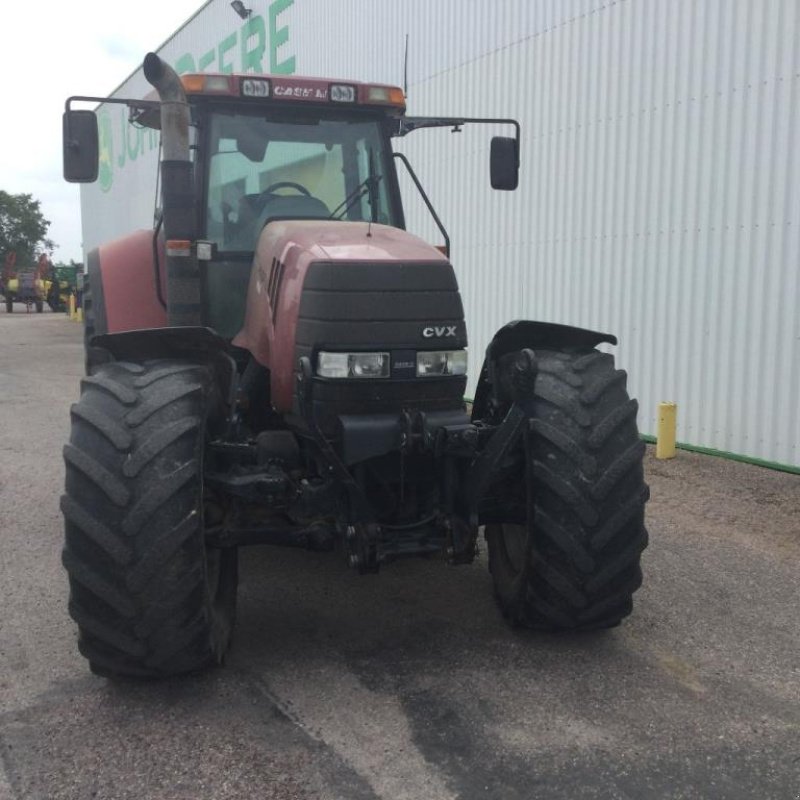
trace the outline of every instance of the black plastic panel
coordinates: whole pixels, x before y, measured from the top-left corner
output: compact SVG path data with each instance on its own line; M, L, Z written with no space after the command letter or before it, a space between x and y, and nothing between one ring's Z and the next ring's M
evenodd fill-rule
M348 349L366 351L381 351L406 348L434 350L459 349L467 346L466 330L463 318L441 317L433 320L420 320L414 319L383 321L361 321L349 320L335 321L300 319L297 325L296 340L298 348L323 349ZM435 328L442 328L442 335L435 335ZM452 328L455 335L443 335ZM425 335L432 330L434 335Z
M335 435L337 431L339 414L377 414L398 413L402 411L444 411L461 409L464 405L463 397L466 386L466 376L440 378L361 380L331 380L314 378L312 392L315 417L326 435Z
M100 262L100 248L93 248L87 255L87 271L91 288L92 302L93 327L92 334L104 334L108 332L108 325L105 305L103 283Z
M303 292L300 310L300 319L339 320L418 320L427 322L448 319L463 319L463 310L458 290L441 290L413 291L403 290L387 291L311 290L306 288Z
M446 261L424 262L353 262L349 263L320 261L310 265L304 284L304 289L313 289L360 292L365 291L427 291L458 290L457 280L451 264Z
M241 329L243 325L251 271L251 262L240 260L200 262L205 276L205 300L204 317L206 324L227 339L232 339Z
M363 263L316 262L309 267L302 295L296 337L297 344L304 354L326 347L335 349L350 348L364 350L427 349L464 348L467 342L462 304L453 270L449 262L412 263L387 262Z

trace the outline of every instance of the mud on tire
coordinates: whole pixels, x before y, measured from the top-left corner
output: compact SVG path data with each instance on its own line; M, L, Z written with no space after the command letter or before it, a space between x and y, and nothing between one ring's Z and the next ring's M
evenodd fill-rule
M237 551L206 549L203 537L202 472L205 429L214 412L212 379L205 367L180 361L154 361L141 364L111 362L102 365L82 382L81 400L71 408L72 428L70 443L65 446L66 490L60 505L66 521L63 563L69 575L70 591L69 610L79 629L79 649L99 674L139 677L160 677L193 671L221 661L229 643L235 612L237 573Z
M528 457L520 446L517 462L505 477L504 507L509 510L509 522L485 526L490 568L499 605L510 622L539 630L589 630L614 626L632 611L632 595L641 583L640 554L647 544L643 510L650 493L643 477L644 444L639 438L636 424L637 402L627 397L625 371L615 369L612 355L586 349L576 352L537 351L538 372L534 392L534 413L529 425ZM519 474L531 476L533 521L528 506L526 484Z

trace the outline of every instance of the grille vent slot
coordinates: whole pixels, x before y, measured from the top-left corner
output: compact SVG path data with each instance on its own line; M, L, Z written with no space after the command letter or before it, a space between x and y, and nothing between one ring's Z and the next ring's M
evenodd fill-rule
M270 271L267 287L267 292L269 299L273 322L276 320L279 293L284 271L284 264L276 258L273 258Z

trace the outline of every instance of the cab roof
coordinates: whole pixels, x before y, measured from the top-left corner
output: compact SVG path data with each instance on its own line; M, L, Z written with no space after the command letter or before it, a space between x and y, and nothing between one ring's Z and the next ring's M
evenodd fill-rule
M267 107L273 104L288 104L311 105L341 108L371 108L382 110L390 116L401 116L406 110L405 94L400 87L383 84L303 76L208 73L188 73L179 77L190 103L201 99L232 98ZM145 109L137 116L136 121L148 127L160 128L160 121L157 109ZM157 92L151 91L145 99L149 101L158 100Z

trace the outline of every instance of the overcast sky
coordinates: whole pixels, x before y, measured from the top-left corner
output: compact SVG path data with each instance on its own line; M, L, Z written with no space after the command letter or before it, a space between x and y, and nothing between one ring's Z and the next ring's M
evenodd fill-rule
M13 193L29 193L41 201L43 214L52 223L48 234L57 244L54 261L82 260L79 199L79 186L65 183L61 175L61 117L66 97L74 94L107 96L140 65L145 53L159 46L203 4L203 0L137 0L133 3L101 2L97 0L41 0L35 4L6 0L0 4L0 27L3 59L0 85L3 107L0 129L0 189Z

